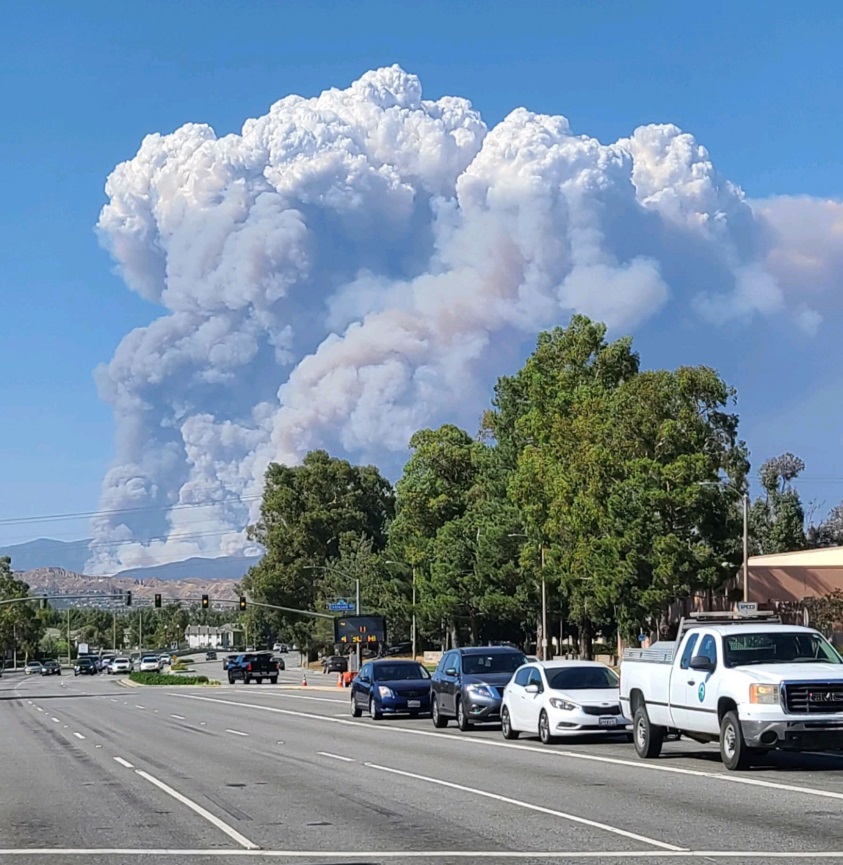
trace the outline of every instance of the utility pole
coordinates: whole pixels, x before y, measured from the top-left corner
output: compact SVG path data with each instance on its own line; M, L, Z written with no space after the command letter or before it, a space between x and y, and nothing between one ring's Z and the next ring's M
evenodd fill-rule
M142 608L139 608L138 612L139 616L139 641L138 650L141 656L143 655L142 647L143 641L143 633L142 612Z
M412 568L412 614L411 631L412 653L413 660L415 661L417 656L416 631L416 568L414 564Z
M355 577L356 595L356 615L359 616L361 615L360 579ZM357 670L359 671L362 665L362 644L358 642L356 651L357 653Z
M68 605L67 612L67 638L68 660L68 666L72 666L71 649L71 631L70 627L71 621L71 610Z
M113 648L116 654L117 650L117 635L116 616L116 612L117 611L113 610Z
M747 492L742 495L743 513L743 598L744 602L748 602L748 506L749 498Z
M545 547L543 541L540 544L541 568L542 615L542 660L547 661L548 640L547 619L547 600L545 570Z

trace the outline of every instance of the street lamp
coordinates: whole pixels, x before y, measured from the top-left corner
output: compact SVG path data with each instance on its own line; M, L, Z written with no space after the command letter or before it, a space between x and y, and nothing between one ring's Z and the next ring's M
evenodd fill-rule
M542 600L541 623L542 627L541 656L543 661L547 660L548 635L547 624L547 603L545 569L545 547L543 541L539 542L541 570L541 592ZM510 533L507 537L520 537L529 539L529 536L523 533Z
M704 486L717 486L739 496L742 501L743 529L743 601L748 602L748 504L749 500L748 493L744 492L742 493L734 487L729 485L723 481L700 481L697 485Z
M411 634L412 654L414 661L417 656L416 647L416 567L408 563L395 560L385 560L385 564L402 566L411 568L412 574L412 607Z

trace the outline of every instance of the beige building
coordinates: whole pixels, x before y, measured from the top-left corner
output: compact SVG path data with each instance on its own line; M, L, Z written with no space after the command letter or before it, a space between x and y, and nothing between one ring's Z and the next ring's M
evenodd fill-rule
M748 566L748 599L763 605L771 605L775 602L798 602L804 599L826 595L837 589L843 590L843 547L830 547L784 553L749 557Z

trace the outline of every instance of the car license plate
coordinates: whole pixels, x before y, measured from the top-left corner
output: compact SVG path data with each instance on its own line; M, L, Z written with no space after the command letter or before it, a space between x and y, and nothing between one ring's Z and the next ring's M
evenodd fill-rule
M421 703L420 700L408 700L407 702L408 708L420 708Z
M617 724L617 718L612 716L603 716L599 718L599 727L615 727Z

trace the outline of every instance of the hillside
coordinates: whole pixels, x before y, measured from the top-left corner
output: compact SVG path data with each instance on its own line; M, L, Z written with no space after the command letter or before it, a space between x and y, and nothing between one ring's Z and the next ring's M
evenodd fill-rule
M213 599L235 600L236 580L188 578L176 581L155 579L138 580L130 578L104 577L92 577L59 568L40 568L22 572L19 576L28 583L32 593L45 593L49 595L102 593L104 597L116 592L132 591L133 599L152 600L155 593L160 593L166 598L194 598L206 593Z

